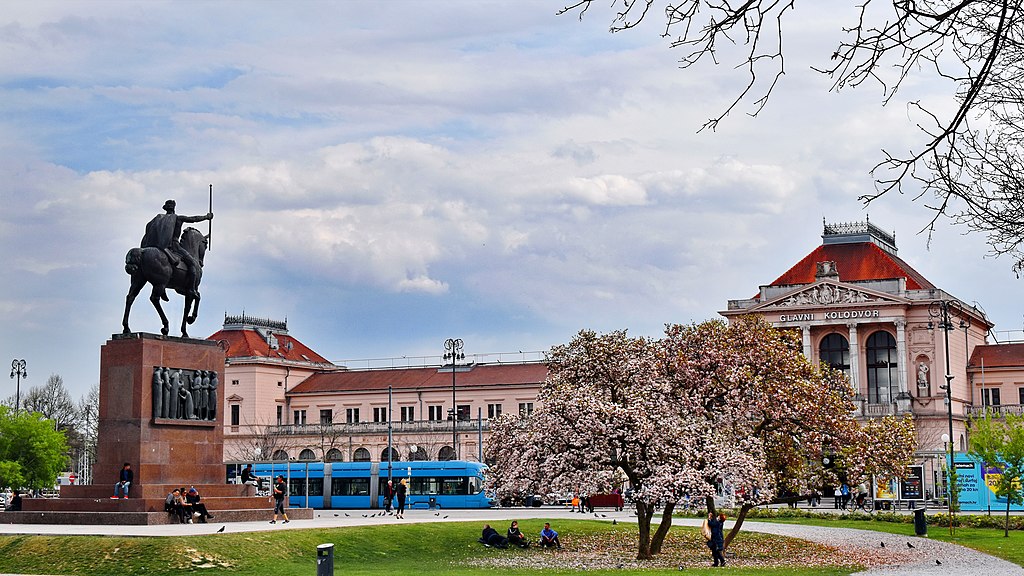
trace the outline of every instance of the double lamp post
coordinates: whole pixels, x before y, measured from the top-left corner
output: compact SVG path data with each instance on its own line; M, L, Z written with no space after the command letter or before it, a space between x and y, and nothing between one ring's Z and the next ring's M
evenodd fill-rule
M449 338L444 343L445 352L443 358L446 362L451 360L452 376L452 437L453 459L458 459L457 427L458 411L456 401L456 371L457 361L465 358L465 354L463 353L464 343L462 339L453 339Z
M20 402L20 380L23 378L27 378L26 363L25 359L15 359L12 363L12 369L10 375L11 379L16 379L16 392L15 415L19 412Z
M950 369L949 332L958 329L967 330L971 325L970 317L965 314L963 304L957 300L937 300L930 303L928 311L931 319L928 324L928 329L933 330L937 327L943 331L944 340L945 378L944 386L948 423L948 435L943 433L943 440L948 446L947 493L947 510L950 520L950 527L952 531L952 511L953 491L952 472L955 465L952 396L952 382L954 378ZM960 319L955 327L952 320L954 316Z

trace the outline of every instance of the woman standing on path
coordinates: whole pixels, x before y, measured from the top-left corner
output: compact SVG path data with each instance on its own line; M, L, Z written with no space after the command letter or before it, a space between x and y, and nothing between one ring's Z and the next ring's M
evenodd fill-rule
M275 505L273 519L269 522L275 525L279 512L283 517L283 523L290 523L285 509L284 500L288 486L283 475L278 475L275 481L273 492L273 498Z
M400 519L404 518L404 514L407 489L407 480L402 478L397 488L396 493L398 504L396 512L396 518Z
M726 518L725 514L719 514L717 519L712 512L708 514L707 525L710 531L710 538L706 543L711 550L714 563L713 567L725 566L726 563L723 552L724 548L724 523Z

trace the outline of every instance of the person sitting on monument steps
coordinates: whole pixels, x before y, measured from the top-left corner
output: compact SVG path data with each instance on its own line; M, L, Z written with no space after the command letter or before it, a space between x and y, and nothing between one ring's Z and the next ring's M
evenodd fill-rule
M255 486L258 491L261 487L262 479L254 474L252 468L252 464L247 464L245 468L242 470L241 479L243 485L248 485Z
M180 216L175 213L176 204L174 200L167 200L163 206L166 213L157 215L147 224L145 233L141 243L141 248L154 247L162 249L171 255L179 257L185 262L188 272L190 289L188 294L195 298L199 298L198 287L202 272L201 266L179 243L183 223L194 223L213 219L213 213L200 216Z
M193 516L198 515L199 521L206 524L207 519L212 519L215 517L208 512L205 504L201 502L201 497L194 486L187 491L186 500L191 505Z
M11 498L6 507L6 510L14 512L18 511L22 511L22 497L18 489L13 490Z
M130 463L125 462L120 472L118 481L114 486L114 494L110 499L116 499L120 497L124 499L128 499L129 490L133 480L133 472Z
M184 523L193 523L193 510L192 503L186 498L187 490L184 486L176 491L179 493L178 502L182 508L182 513L185 519Z
M180 523L186 523L186 519L184 513L184 507L182 503L182 497L179 489L175 488L166 498L164 508L166 512L173 514L177 517Z

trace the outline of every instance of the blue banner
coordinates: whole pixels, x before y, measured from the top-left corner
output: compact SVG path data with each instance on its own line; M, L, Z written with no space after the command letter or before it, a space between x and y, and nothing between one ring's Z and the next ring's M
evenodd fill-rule
M955 466L959 482L959 502L961 511L1006 511L1007 498L996 497L995 486L1001 476L1001 468L976 460L965 454L957 454L955 460ZM1010 511L1024 511L1024 505L1010 505Z

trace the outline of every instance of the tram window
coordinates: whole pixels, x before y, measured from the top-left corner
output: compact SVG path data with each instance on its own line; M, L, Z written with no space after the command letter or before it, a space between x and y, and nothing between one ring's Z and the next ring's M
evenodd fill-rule
M441 485L441 494L448 495L463 495L467 493L467 478L443 478Z
M481 479L477 477L469 477L469 494L476 494L480 493L483 489L483 484Z
M425 495L463 495L467 493L467 488L468 478L462 477L417 477L412 479L410 490L410 494Z
M369 496L369 478L332 478L332 487L331 494L334 496Z
M289 496L305 496L305 478L291 478L289 484Z

